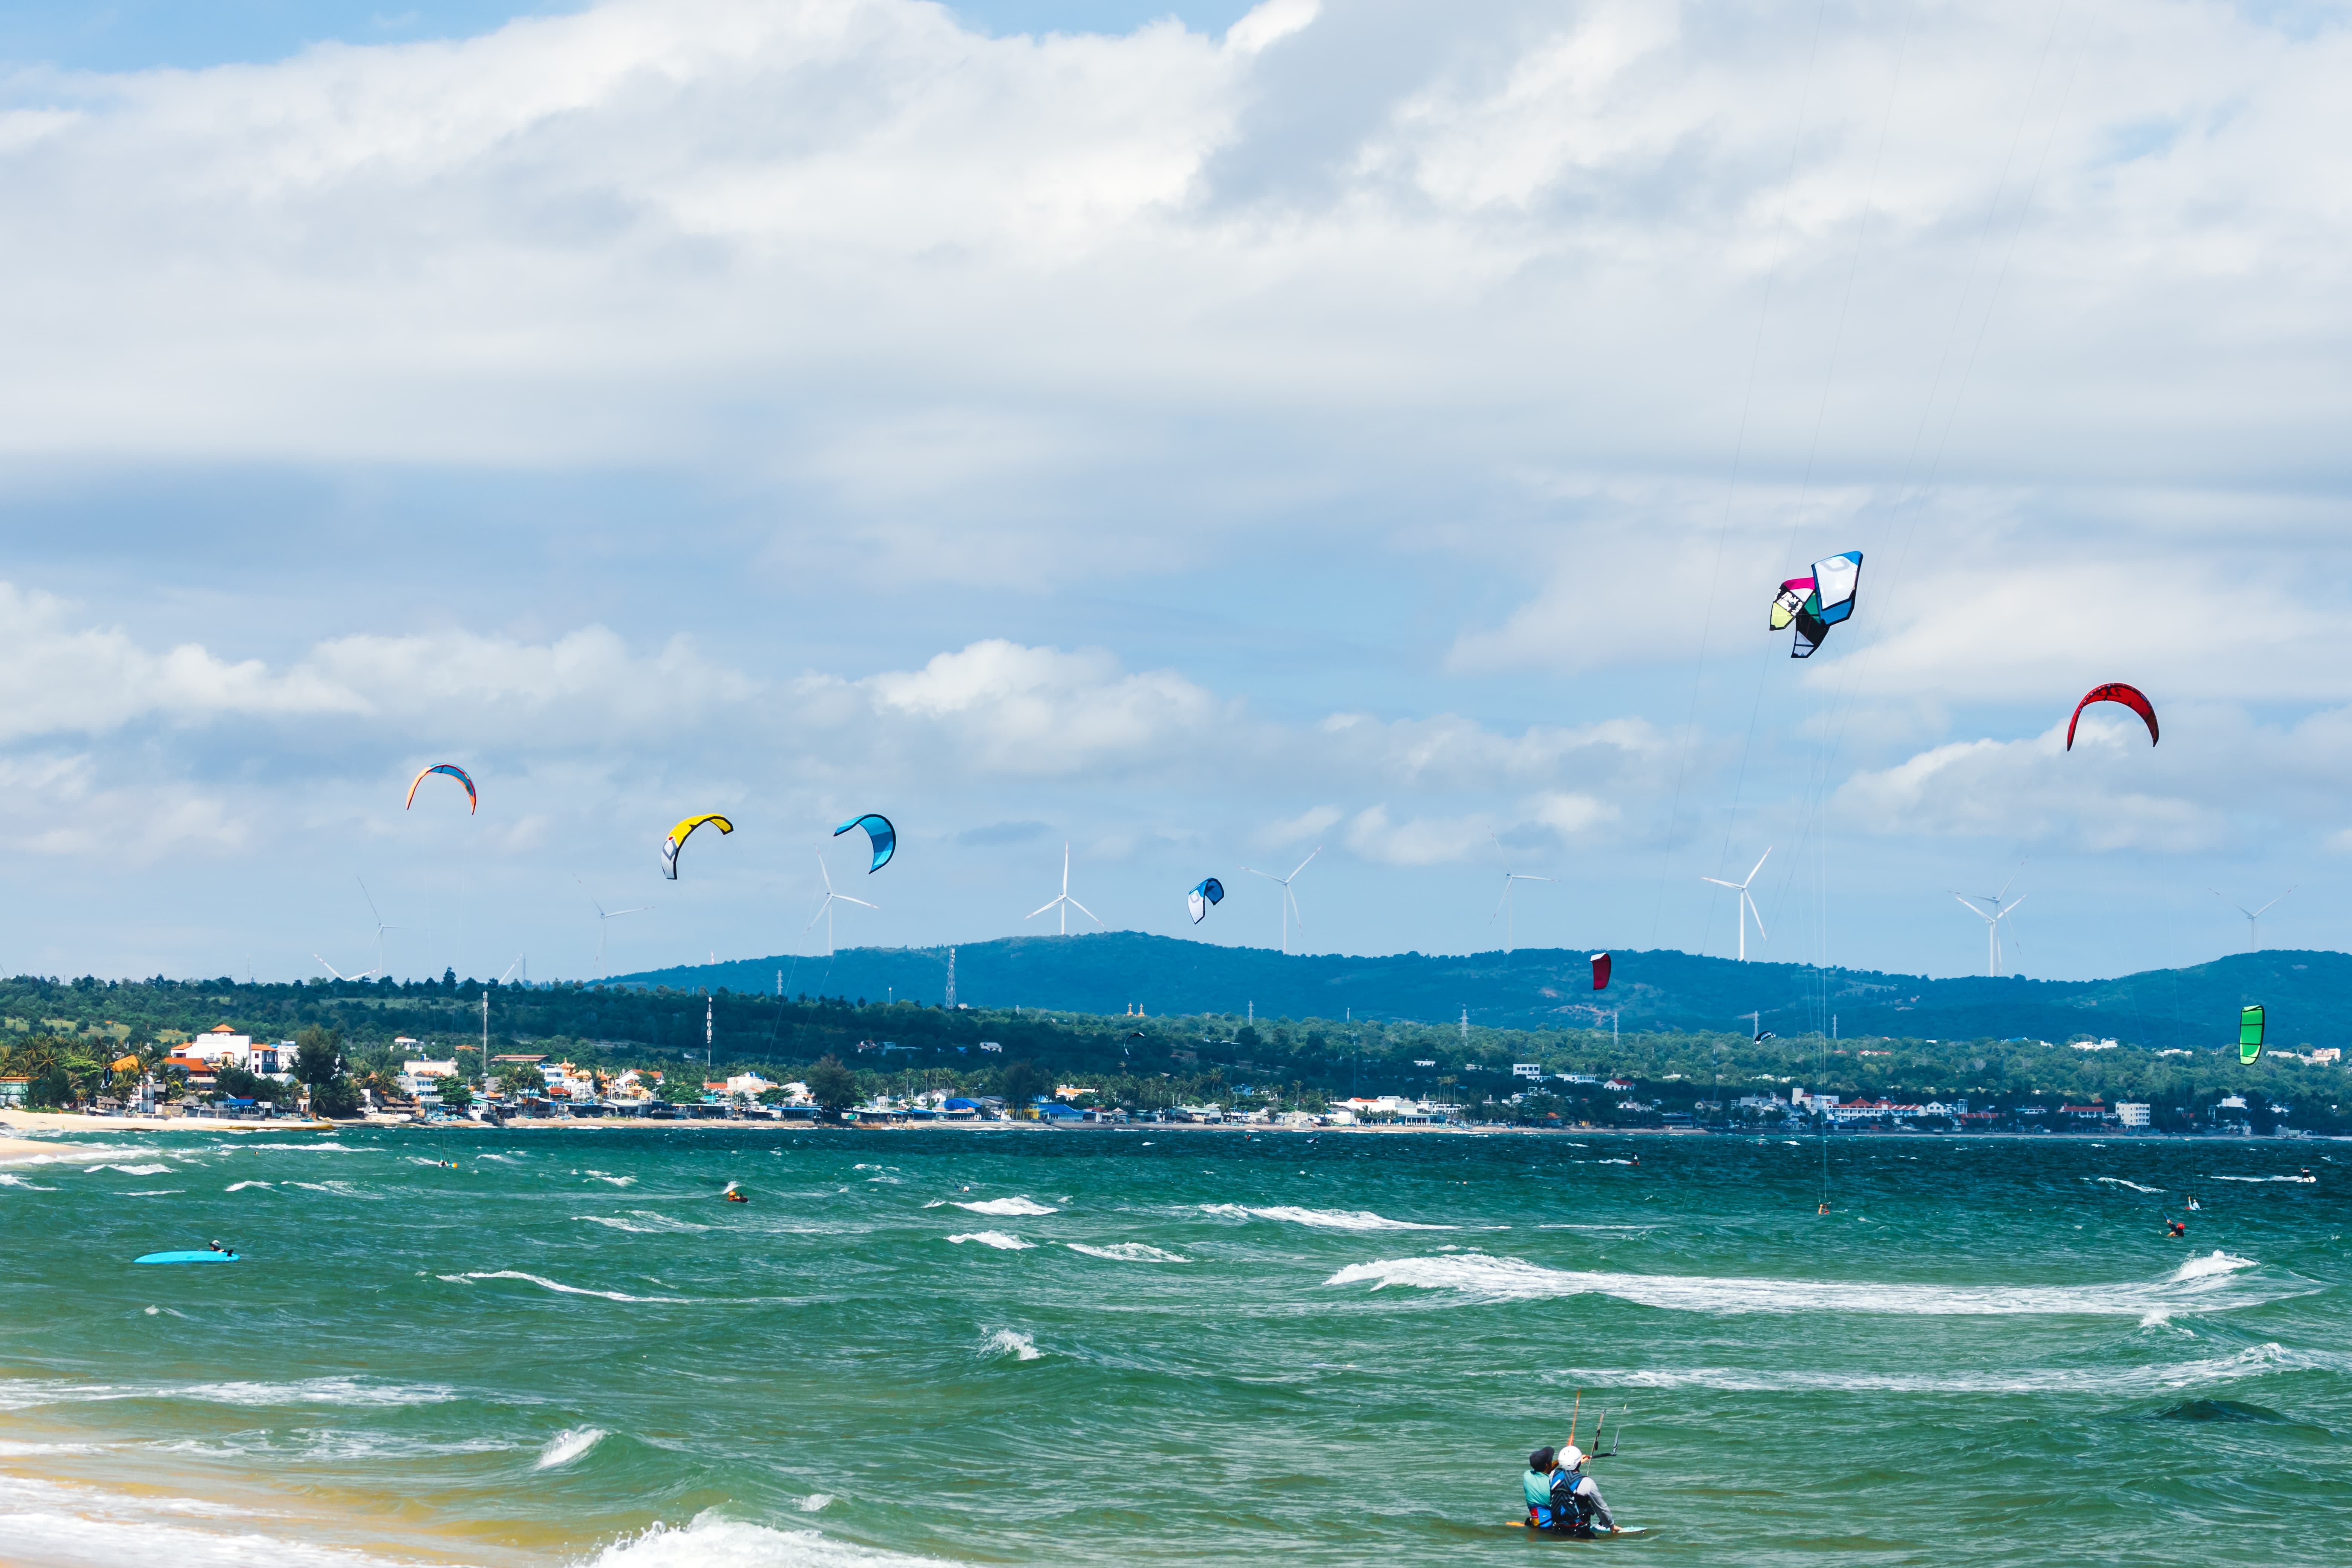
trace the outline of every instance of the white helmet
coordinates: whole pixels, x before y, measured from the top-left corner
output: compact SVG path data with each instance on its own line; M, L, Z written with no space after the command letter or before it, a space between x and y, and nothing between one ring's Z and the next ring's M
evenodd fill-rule
M1560 1468L1572 1471L1580 1468L1587 1457L1582 1450L1572 1443L1561 1448L1557 1455L1556 1461Z

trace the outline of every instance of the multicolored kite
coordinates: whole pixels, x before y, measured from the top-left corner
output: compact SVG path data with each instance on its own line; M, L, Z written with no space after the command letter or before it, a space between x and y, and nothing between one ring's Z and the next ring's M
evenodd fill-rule
M887 819L878 815L869 814L846 821L835 830L834 837L839 837L854 828L864 827L869 837L871 851L870 875L877 871L889 862L895 851L895 829Z
M1187 909L1194 924L1198 924L1204 919L1211 907L1222 901L1224 892L1220 881L1213 877L1203 880L1187 894Z
M722 834L732 834L732 824L729 819L719 814L706 814L683 819L672 828L664 840L661 848L664 876L669 879L677 879L678 857L688 837L704 824L714 824Z
M1796 625L1790 657L1807 658L1822 644L1829 627L1848 618L1853 611L1863 553L1854 550L1815 562L1811 576L1784 580L1771 605L1769 628L1776 631Z
M442 763L429 766L421 771L412 782L404 809L412 809L417 788L426 777L435 773L442 773L454 777L463 785L469 799L469 816L478 810L478 795L475 784L466 773L454 764Z
M2149 700L2137 688L2122 682L2111 682L2094 687L2078 703L2069 723L2065 749L2070 752L2074 739L2076 726L2084 708L2097 702L2114 702L2129 708L2143 719L2150 735L2152 745L2158 743L2159 731L2157 715Z

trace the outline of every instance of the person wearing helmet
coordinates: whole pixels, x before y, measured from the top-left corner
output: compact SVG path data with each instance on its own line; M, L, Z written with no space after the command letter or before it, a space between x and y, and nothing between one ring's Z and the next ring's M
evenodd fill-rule
M1579 1473L1588 1457L1571 1442L1561 1448L1540 1447L1529 1456L1529 1468L1522 1481L1528 1511L1528 1527L1583 1535L1591 1535L1595 1518L1602 1529L1614 1533L1613 1519L1593 1479Z

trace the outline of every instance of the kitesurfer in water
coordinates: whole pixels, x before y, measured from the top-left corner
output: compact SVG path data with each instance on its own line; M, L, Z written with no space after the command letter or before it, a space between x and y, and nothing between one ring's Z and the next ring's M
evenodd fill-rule
M1593 1479L1578 1473L1587 1458L1572 1442L1560 1451L1542 1447L1529 1456L1529 1468L1523 1479L1523 1490L1528 1510L1528 1528L1589 1534L1594 1519L1602 1530L1614 1533L1613 1519Z
M2168 1221L2169 1237L2177 1238L2185 1237L2185 1220L2175 1218Z
M207 1250L215 1253L232 1253L233 1249L227 1247L217 1238L214 1238L207 1243Z

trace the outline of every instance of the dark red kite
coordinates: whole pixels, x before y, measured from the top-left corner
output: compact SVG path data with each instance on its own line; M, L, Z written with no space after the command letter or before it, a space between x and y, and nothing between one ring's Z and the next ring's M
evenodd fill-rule
M2095 702L2115 702L2129 708L2143 719L2150 735L2152 745L2158 743L2159 733L2157 714L2148 699L2136 687L2122 682L2110 682L2095 687L2079 701L2069 724L2065 749L2070 751L2074 738L2076 725L2083 709Z
M1596 991L1605 990L1609 984L1612 971L1612 960L1609 952L1592 953L1591 960L1592 971L1592 988Z

